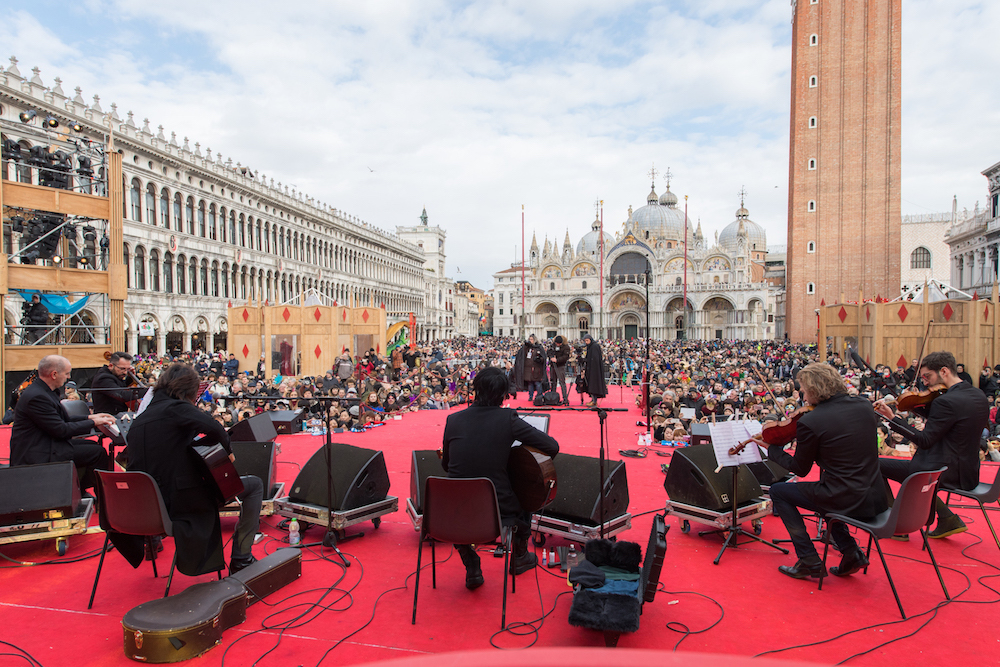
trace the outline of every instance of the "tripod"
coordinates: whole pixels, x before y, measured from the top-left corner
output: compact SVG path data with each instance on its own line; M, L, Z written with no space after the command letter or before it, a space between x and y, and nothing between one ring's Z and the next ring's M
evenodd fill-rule
M724 534L725 538L721 549L713 563L718 565L727 548L735 548L739 546L739 537L744 536L774 548L785 554L789 554L788 550L772 542L766 540L741 528L738 523L738 479L739 465L729 466L732 472L732 482L731 493L732 499L730 525L726 528L699 532L699 536L714 534Z

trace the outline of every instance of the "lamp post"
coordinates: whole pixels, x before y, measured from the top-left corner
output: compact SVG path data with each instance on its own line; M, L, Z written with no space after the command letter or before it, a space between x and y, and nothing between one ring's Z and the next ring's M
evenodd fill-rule
M650 323L649 300L649 290L651 279L651 268L647 259L647 265L645 273L645 313L646 325L645 336L646 340L645 349L644 378L643 387L644 399L646 410L646 421L647 434L649 434L651 429L650 385Z

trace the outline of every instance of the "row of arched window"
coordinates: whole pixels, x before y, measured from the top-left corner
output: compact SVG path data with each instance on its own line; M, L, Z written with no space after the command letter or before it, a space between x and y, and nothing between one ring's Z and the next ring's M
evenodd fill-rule
M318 267L336 270L367 278L418 287L416 271L402 269L401 264L375 255L319 239L264 219L211 203L162 188L151 182L144 187L138 178L133 178L128 189L128 202L122 215L135 222L144 222L167 229L307 263Z
M136 246L133 254L126 243L124 251L124 259L129 289L245 300L266 300L272 304L286 302L309 290L315 290L343 305L351 301L360 305L385 306L391 312L417 311L420 304L413 298L364 287L313 279L291 273L251 268L234 264L179 254L153 248L148 251L142 246Z

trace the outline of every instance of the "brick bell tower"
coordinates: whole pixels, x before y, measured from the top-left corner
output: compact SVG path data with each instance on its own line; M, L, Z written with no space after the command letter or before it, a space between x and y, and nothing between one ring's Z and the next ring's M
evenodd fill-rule
M817 342L817 310L822 300L831 305L843 294L846 300L856 300L860 289L865 297L895 297L900 291L901 25L901 0L793 0L792 89L791 93L786 328L790 342Z

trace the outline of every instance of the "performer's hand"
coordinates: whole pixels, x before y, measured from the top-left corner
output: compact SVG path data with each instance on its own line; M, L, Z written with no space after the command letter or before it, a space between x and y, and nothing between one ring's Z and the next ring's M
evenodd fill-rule
M114 416L108 414L102 413L98 413L96 414L92 414L90 418L96 426L109 425L114 424L116 421Z
M892 419L894 416L892 409L887 406L883 401L879 400L874 403L873 407L876 412L881 415L887 419Z
M233 453L229 453L229 458L231 462L235 462L235 456Z

